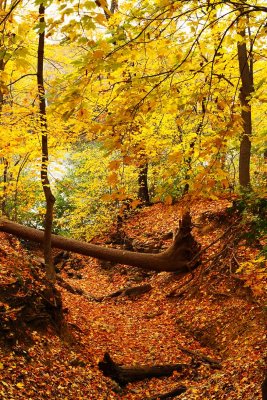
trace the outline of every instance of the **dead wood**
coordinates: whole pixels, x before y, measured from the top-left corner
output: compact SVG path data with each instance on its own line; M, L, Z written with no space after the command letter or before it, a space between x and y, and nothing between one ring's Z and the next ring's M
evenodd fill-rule
M108 353L105 353L103 360L98 364L99 368L105 376L109 377L115 381L122 386L127 384L131 382L142 380L149 378L167 376L171 376L174 371L183 371L189 365L183 364L158 365L150 366L144 365L130 366L126 366L118 364L113 361Z
M123 290L122 295L132 297L138 296L146 293L152 290L152 286L149 284L143 284L145 285L141 285L132 287L128 287ZM112 297L114 297L113 295Z
M146 284L137 286L129 287L128 287L120 289L115 292L105 296L93 299L96 301L98 301L100 302L107 299L114 298L121 296L135 297L146 293L152 290L152 286L149 284Z
M70 254L66 251L62 251L60 252L54 257L53 262L54 266L59 265L57 264L61 263L63 268L64 265L70 257Z
M196 351L191 350L183 347L179 347L180 350L186 354L188 354L201 361L205 363L207 363L214 369L221 369L222 367L220 362L205 355Z
M158 394L155 396L150 397L143 400L162 400L167 399L165 400L172 398L176 396L178 396L186 391L188 389L184 386L180 386L168 392L160 394Z
M58 285L62 287L68 291L73 294L83 295L84 294L83 290L79 288L75 288L65 281L62 277L58 276L57 276L56 280Z
M200 264L198 255L200 247L192 235L191 232L192 227L190 214L187 212L183 217L180 224L179 230L172 245L165 251L158 254L133 252L120 249L108 248L67 238L61 236L53 235L51 239L53 247L70 251L89 256L122 264L129 265L149 270L162 271L176 271L180 273L191 271L196 268ZM27 227L10 221L4 218L0 219L0 231L12 234L25 239L40 243L44 242L44 232L36 229Z

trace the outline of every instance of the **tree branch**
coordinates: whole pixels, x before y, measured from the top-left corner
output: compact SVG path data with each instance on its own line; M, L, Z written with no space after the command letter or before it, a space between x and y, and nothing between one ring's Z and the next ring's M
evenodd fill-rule
M24 78L30 76L35 76L38 74L34 73L31 73L23 75L21 77L10 83L5 86L8 86L6 87L11 86L19 81Z

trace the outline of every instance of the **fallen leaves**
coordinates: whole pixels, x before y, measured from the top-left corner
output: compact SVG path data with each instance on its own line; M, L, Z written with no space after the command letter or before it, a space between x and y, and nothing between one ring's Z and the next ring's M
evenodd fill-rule
M139 400L169 391L181 384L187 387L187 391L178 398L182 400L204 399L227 400L259 400L261 375L264 367L264 352L266 348L266 335L262 306L265 297L258 296L257 303L249 290L244 287L241 281L233 276L228 265L221 267L219 263L211 269L204 270L203 274L184 286L186 290L178 297L169 299L166 295L187 281L187 277L179 278L174 274L164 273L143 275L136 269L117 265L108 270L102 269L97 261L79 256L76 261L81 267L82 280L68 274L69 270L62 268L61 277L74 287L82 288L83 295L73 294L59 286L63 299L66 320L72 332L71 341L65 342L56 335L52 325L44 331L30 328L26 335L32 339L26 343L21 337L19 342L1 343L0 352L0 395L4 399L42 400L46 399ZM97 365L107 350L118 363L129 365L139 364L188 363L192 357L182 352L178 347L184 347L213 359L222 359L222 369L218 372L203 362L196 368L192 360L192 369L188 374L174 373L171 377L131 383L123 390L115 385L98 370ZM149 246L178 225L182 210L179 205L167 205L157 204L133 215L124 225L127 235ZM0 240L5 252L1 256L1 284L13 284L18 278L18 272L23 282L27 278L32 291L37 283L30 282L30 256L20 250L14 253L5 235L1 234ZM92 299L106 296L128 286L134 286L139 283L152 285L151 291L133 299L127 297L107 298L100 303ZM198 227L193 232L204 247L223 233L224 227L211 223L208 230L203 230L198 234ZM206 209L210 212L224 210L228 203L224 202L199 202L191 209L195 222ZM1 299L0 312L1 317L11 310L6 300ZM251 253L244 244L239 256L245 261ZM207 259L213 256L220 247L210 248L206 254ZM167 245L172 239L165 239L162 246Z

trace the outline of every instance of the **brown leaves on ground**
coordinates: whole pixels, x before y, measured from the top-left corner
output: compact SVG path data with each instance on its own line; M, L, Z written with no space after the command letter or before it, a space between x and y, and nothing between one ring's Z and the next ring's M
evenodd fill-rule
M203 264L193 275L181 276L171 273L149 273L120 265L103 267L97 260L73 255L61 270L61 278L74 288L81 289L80 294L74 294L65 288L57 285L62 294L63 308L69 331L64 340L59 338L52 320L47 320L46 329L32 326L29 321L25 326L25 340L21 337L13 339L11 330L1 341L0 358L0 397L4 399L88 399L97 400L106 399L141 400L169 391L180 385L186 386L188 391L176 397L185 400L201 399L254 400L261 399L260 386L265 365L266 349L266 312L264 308L266 294L255 295L249 287L245 287L236 270L233 253L238 260L251 256L257 250L242 247L239 254L227 241L227 237L223 237L203 254ZM126 235L146 247L166 247L172 240L165 234L176 228L181 215L181 206L158 204L140 211L125 221L123 228ZM170 377L147 380L129 384L123 389L101 374L97 366L105 352L109 352L115 362L126 365L149 364L193 363L189 372L175 373ZM25 295L25 288L38 291L41 283L33 279L30 266L34 264L34 256L22 248L16 238L2 234L0 239L1 275L1 288L19 281ZM200 201L192 207L192 214L195 225L194 234L204 248L226 231L230 221L225 217L225 210L230 204L225 201ZM124 296L96 301L122 288L149 283L153 290L135 298ZM182 348L195 351L222 362L222 369L217 370L185 353ZM10 294L0 304L0 330L3 330L3 321L11 315L16 319L19 312L10 308ZM108 239L104 238L97 238L98 243Z

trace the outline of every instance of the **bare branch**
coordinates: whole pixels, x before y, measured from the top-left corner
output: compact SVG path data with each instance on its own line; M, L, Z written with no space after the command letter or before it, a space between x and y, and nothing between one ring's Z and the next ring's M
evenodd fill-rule
M29 73L31 74L26 74L21 76L21 77L10 83L5 86L11 86L19 81L24 78L30 76L36 76L36 73Z

